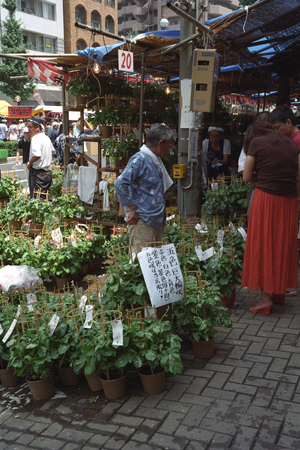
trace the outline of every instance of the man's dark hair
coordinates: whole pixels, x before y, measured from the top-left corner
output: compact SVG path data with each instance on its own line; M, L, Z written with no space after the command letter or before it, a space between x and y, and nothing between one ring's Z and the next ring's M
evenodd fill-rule
M286 123L286 122L289 118L294 126L296 125L296 119L291 109L288 105L282 105L274 110L270 115L268 119L269 123L279 122Z

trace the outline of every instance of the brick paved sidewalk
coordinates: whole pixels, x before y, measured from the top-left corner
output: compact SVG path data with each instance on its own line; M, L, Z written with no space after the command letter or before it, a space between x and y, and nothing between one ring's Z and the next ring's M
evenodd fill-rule
M58 384L59 390L55 398L45 402L34 402L26 384L10 389L0 389L0 450L48 449L53 450L90 450L94 449L151 450L157 449L184 450L289 450L300 450L300 386L298 381L300 372L300 346L298 342L300 319L300 296L287 298L285 305L275 305L269 317L261 314L254 315L247 309L258 301L258 293L249 293L246 289L240 288L237 295L238 303L237 308L232 310L233 329L218 332L214 357L209 360L195 359L188 338L183 341L182 356L185 368L182 375L168 378L165 391L159 395L149 396L144 393L139 380L128 380L128 394L123 398L109 403L101 392L98 399L90 403L96 395L89 390L85 381L74 388L68 388Z

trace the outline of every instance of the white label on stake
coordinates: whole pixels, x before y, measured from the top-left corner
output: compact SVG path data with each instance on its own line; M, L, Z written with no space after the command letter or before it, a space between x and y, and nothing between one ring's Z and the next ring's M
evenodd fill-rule
M203 254L201 246L199 245L200 246L195 246L195 251L197 256L200 262L201 260L202 262L202 254Z
M21 305L18 305L17 314L16 312L16 317L17 319L20 315L21 311Z
M136 252L133 250L131 250L131 254L129 263L132 264L134 261L136 257Z
M51 236L54 242L58 243L59 244L63 244L63 237L60 229L59 227L56 229L51 231Z
M217 242L222 248L223 244L223 240L225 233L223 230L219 230L217 233Z
M39 249L39 243L42 238L42 236L38 235L34 240L34 247L37 249Z
M113 345L119 346L123 346L123 328L121 320L115 320L111 322L113 333Z
M229 222L229 226L231 229L233 233L234 234L235 234L236 236L237 232L232 222Z
M119 71L132 72L134 72L133 63L134 62L133 53L131 52L126 51L122 50L118 50L118 65Z
M90 329L92 328L93 314L93 306L91 305L86 305L86 319L84 324L84 328L86 329Z
M11 325L10 326L10 327L2 340L3 343L7 343L6 342L12 333L14 328L17 323L17 321L18 320L14 319Z
M202 261L204 261L208 259L213 256L214 256L215 252L214 247L212 247L208 249L202 253Z
M9 347L13 345L16 341L16 339L12 339L8 342L7 343L7 347Z
M49 330L51 334L53 334L58 324L59 320L59 316L57 314L53 314L53 315L49 323Z
M27 294L27 306L29 311L34 311L33 304L36 303L36 295L34 294Z
M3 333L3 329L0 323L0 335Z
M245 230L243 229L245 228L240 227L239 226L238 231L241 235L243 238L245 242L247 238L247 234Z
M169 221L175 218L176 215L174 214L172 215L167 217L166 220L167 221Z
M87 299L87 298L85 295L81 297L80 301L79 308L81 308L82 313L83 311L83 307L84 309Z
M104 293L100 292L98 294L98 302L99 306L101 306L103 294Z

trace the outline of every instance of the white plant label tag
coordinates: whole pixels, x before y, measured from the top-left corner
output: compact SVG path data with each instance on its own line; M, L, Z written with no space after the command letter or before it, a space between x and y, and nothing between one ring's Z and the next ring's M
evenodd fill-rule
M34 240L34 247L37 249L39 249L39 242L41 241L42 237L43 236L38 235Z
M76 246L77 245L75 237L72 233L69 237L70 243L71 241L72 246Z
M223 239L225 234L224 230L219 230L217 233L217 242L222 248L223 246Z
M113 345L119 346L123 346L123 328L121 320L115 320L111 322L113 333Z
M176 251L174 244L167 244L169 245L164 245L160 248L148 248L138 253L138 257L143 275L149 295L152 307L156 307L172 303L181 300L184 294L184 283Z
M200 246L195 246L195 251L197 256L200 262L201 260L202 262L202 254L203 254L201 246L199 245Z
M0 323L0 335L3 333L3 329Z
M131 250L130 259L129 263L132 264L134 261L136 257L136 252L133 250Z
M101 292L99 292L98 295L98 303L100 307L102 303L102 301L103 293Z
M229 226L233 233L234 234L235 234L236 236L237 232L232 222L231 223L230 221Z
M83 310L86 304L87 298L85 295L81 297L79 307L81 310L82 313L83 311Z
M199 224L198 222L195 227L195 228L199 233L204 234L208 233L208 229L206 225L203 223Z
M247 234L245 230L243 229L245 228L240 227L239 229L238 227L238 232L240 233L244 240L245 242L247 238Z
M60 229L59 227L56 229L51 231L51 236L54 242L55 242L61 245L63 244L63 237Z
M59 320L59 316L57 314L53 314L53 315L49 323L49 330L51 334L53 334L58 324Z
M212 247L206 250L202 253L202 261L204 261L210 258L215 255L216 251L215 253L214 247Z
M150 307L145 307L144 310L144 317L155 318L156 318L155 313L155 309Z
M13 345L16 341L16 339L11 339L8 343L7 341L7 346L8 348Z
M17 321L18 320L14 319L11 325L10 326L10 327L2 340L3 343L7 343L6 342L12 333L17 323Z
M86 319L84 324L84 328L86 329L90 329L92 328L93 314L93 306L91 305L86 305Z
M34 311L33 304L36 303L36 295L34 294L27 294L27 306L29 311Z
M16 312L16 317L17 319L20 315L21 311L21 305L18 305L17 314Z
M175 214L172 215L167 217L166 220L167 221L169 221L175 218Z

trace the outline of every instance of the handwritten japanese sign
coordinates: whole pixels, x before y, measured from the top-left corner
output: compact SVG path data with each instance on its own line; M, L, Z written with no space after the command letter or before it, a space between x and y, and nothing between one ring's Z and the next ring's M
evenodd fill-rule
M31 118L32 114L32 107L23 106L15 106L11 107L8 107L8 116L11 118L18 117L27 118Z
M157 307L178 301L182 299L184 294L184 284L182 275L174 244L163 245L161 248L149 248L137 254L150 298L151 304L153 307Z

